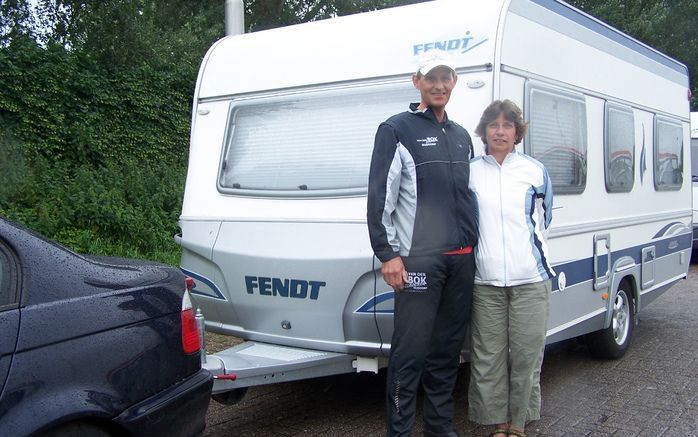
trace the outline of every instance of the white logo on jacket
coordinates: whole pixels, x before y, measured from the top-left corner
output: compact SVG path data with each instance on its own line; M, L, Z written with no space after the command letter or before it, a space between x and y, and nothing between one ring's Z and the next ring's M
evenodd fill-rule
M417 139L417 142L423 147L427 147L436 146L438 142L438 137L428 137L421 139Z
M408 291L419 292L427 291L427 274L424 272L407 272L407 281L405 289Z

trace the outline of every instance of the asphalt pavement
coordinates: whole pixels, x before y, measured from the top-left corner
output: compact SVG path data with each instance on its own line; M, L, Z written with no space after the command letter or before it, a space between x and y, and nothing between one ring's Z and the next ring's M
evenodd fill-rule
M541 379L543 395L542 418L526 426L526 436L593 436L698 437L698 285L698 265L692 264L688 279L681 281L648 306L640 315L640 323L635 329L630 350L621 359L609 361L592 359L580 341L569 341L546 349ZM385 371L378 374L361 373L250 388L244 400L231 407L212 401L208 412L205 436L383 436ZM487 436L492 429L474 424L467 419L467 401L468 365L462 365L456 395L456 427L462 436ZM206 343L209 348L221 348L235 340L209 335ZM417 419L413 436L421 436L421 419Z

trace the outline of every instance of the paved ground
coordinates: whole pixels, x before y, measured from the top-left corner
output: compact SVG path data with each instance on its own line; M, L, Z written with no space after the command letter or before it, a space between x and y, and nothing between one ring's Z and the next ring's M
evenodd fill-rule
M601 361L590 358L582 344L572 341L547 350L542 373L543 408L541 421L529 423L526 430L528 436L645 436L649 437L698 436L698 301L698 266L692 264L688 280L682 281L650 305L641 316L640 326L636 328L630 351L621 359L614 361ZM212 401L208 412L206 436L383 436L383 395L385 375L381 373L344 375L250 389L244 400L235 406L224 406ZM462 436L488 436L489 428L479 427L467 420L467 366L463 366L458 384L456 425ZM222 338L210 336L210 345L221 348ZM418 422L413 435L420 436L422 423Z

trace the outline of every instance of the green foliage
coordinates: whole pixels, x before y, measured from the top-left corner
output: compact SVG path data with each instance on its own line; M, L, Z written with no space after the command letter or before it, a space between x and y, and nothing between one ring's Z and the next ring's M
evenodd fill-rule
M143 257L178 264L179 250L173 241L181 206L188 144L192 97L199 64L207 48L222 35L222 4L210 1L208 6L182 1L113 0L105 2L47 1L42 2L44 29L51 24L56 28L37 37L18 24L1 28L23 30L6 33L0 48L0 215L16 220L80 252L107 255ZM15 2L14 17L26 10L26 2ZM10 22L7 15L0 24Z
M3 203L10 205L21 200L19 187L25 179L28 170L26 164L24 157L24 151L21 143L7 130L1 127L5 125L0 117L0 215L3 215L2 209Z
M0 0L0 46L6 46L11 40L19 38L27 38L32 39L35 35L34 29L36 25L34 18L31 13L28 0Z
M177 219L181 207L184 179L182 168L165 162L148 162L131 159L109 162L103 167L80 166L76 168L66 161L53 161L41 156L35 158L29 170L14 180L12 192L0 198L0 214L21 223L82 253L143 257L176 263L177 248L171 238L177 231ZM6 170L6 162L1 162L0 171Z

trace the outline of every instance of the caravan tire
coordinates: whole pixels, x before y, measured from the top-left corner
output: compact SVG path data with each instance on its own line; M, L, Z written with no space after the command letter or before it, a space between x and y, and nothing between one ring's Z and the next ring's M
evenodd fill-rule
M243 387L224 392L218 394L212 395L212 399L217 402L226 405L234 405L240 402L244 397L247 392L248 387Z
M587 335L586 340L590 352L595 358L610 359L616 359L622 357L629 347L632 335L634 323L634 304L630 287L626 282L622 282L619 287L612 304L612 310L611 323L609 327Z

